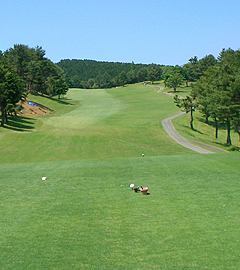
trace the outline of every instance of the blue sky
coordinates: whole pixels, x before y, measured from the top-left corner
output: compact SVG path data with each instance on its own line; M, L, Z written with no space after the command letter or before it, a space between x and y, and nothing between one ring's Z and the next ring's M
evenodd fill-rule
M90 59L100 61L145 63L146 64L154 63L168 65L181 65L187 63L189 58L197 55L199 59L211 53L216 57L223 48L231 48L235 50L240 49L240 0L234 0L121 0L38 0L10 0L4 1L0 0L1 8L1 14L0 19L1 27L0 50L4 51L10 48L15 44L24 44L30 47L41 46L46 52L46 56L54 62L58 62L62 59Z

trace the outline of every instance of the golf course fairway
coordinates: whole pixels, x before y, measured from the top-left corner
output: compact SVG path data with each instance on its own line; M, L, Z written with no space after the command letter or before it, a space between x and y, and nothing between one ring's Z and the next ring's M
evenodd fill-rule
M149 85L136 84L112 89L99 90L70 89L64 99L52 99L39 96L29 96L33 101L44 105L52 110L52 114L36 117L19 117L11 119L6 127L0 129L0 151L1 155L0 170L0 269L34 270L59 269L226 269L240 269L239 247L240 195L239 179L240 169L239 165L240 155L239 151L233 151L224 144L225 131L221 129L218 141L214 140L214 128L201 123L199 114L195 120L197 131L192 131L187 126L189 116L185 115L175 122L181 134L191 139L220 147L229 153L216 152L206 155L197 153L178 144L167 135L161 124L163 119L175 115L180 112L173 102L172 96L158 91L162 84ZM149 195L136 194L129 185L149 187ZM239 147L238 136L232 132L233 150Z

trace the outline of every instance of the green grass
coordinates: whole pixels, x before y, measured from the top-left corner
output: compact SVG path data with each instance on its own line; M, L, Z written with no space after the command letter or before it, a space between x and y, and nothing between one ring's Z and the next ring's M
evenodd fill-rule
M150 86L144 86L139 84L115 89L105 90L72 90L68 93L66 101L59 104L59 101L47 99L47 106L54 110L51 115L37 118L21 119L26 122L22 130L18 127L12 126L7 126L6 130L1 130L0 151L4 157L0 163L65 160L86 159L122 157L139 157L143 151L148 156L170 155L174 154L191 153L191 151L183 148L170 139L162 128L161 123L162 119L172 115L179 110L172 103L172 98L162 93L157 93L158 85ZM31 97L35 102L44 103L43 97ZM8 131L14 128L14 132Z
M225 124L219 124L219 130L217 140L215 137L215 123L210 117L208 126L205 122L205 119L198 110L194 113L194 120L193 124L194 126L194 130L191 130L190 125L190 113L183 116L176 118L172 120L174 126L181 135L191 140L196 141L203 143L229 151L235 151L240 149L239 137L237 133L233 131L231 132L232 146L226 145L227 137L227 133ZM191 87L182 87L178 88L176 93L171 90L173 89L165 88L164 92L166 92L172 95L178 94L184 98L191 93Z
M191 155L136 158L126 158L91 160L1 165L1 240L0 255L2 269L152 269L221 269L239 269L239 180L239 155L196 155ZM130 183L149 186L150 196L135 194L129 187ZM48 177L46 181L41 180L42 175Z
M223 125L219 125L218 138L215 138L215 125L213 121L209 118L209 125L206 124L203 116L198 111L194 113L194 123L193 121L194 129L193 131L190 127L190 116L191 115L187 114L178 118L173 119L173 124L180 134L189 139L194 141L198 141L216 147L221 148L228 151L235 151L240 149L239 136L235 131L231 131L231 135L232 145L230 146L226 145L227 137L227 133L226 129Z
M178 113L178 108L174 105L170 96L158 91L162 84L149 85L145 86L139 84L121 88L105 90L71 90L63 102L32 96L33 100L54 110L51 115L37 118L14 119L10 126L0 130L0 148L1 154L0 173L1 177L0 186L0 269L119 269L239 269L239 194L239 151L226 154L201 155L179 146L166 135L161 126L162 119ZM132 183L149 187L150 195L146 196L134 192L128 187ZM46 181L40 180L44 176L48 176ZM183 129L180 120L179 127Z

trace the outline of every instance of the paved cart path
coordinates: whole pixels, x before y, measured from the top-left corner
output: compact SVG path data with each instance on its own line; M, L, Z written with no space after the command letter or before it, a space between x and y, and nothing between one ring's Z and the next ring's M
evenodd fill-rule
M184 112L183 112L174 116L167 118L162 121L162 125L165 130L169 136L179 144L187 148L202 154L212 154L215 152L211 152L214 151L215 151L227 153L227 151L211 146L201 143L192 141L185 138L178 133L175 129L171 121L173 119L177 117L181 116L186 113ZM196 144L202 146L211 150L213 150L211 151L202 148L195 145L193 144Z

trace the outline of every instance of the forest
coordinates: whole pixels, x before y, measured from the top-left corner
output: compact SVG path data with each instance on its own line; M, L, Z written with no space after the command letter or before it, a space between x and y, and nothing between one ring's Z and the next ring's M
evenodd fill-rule
M61 60L57 65L63 69L66 75L66 79L69 87L89 89L94 88L109 88L119 86L123 86L126 84L131 84L139 82L149 81L153 83L160 80L165 79L166 83L166 86L173 87L174 89L184 81L185 81L187 86L189 82L193 82L200 78L204 71L210 66L214 65L217 61L212 54L198 60L196 56L189 59L188 63L182 66L167 66L155 64L135 64L134 62L130 63L108 62L102 62L91 60L75 60L77 59L69 60L70 59ZM172 80L174 76L176 80Z
M65 59L56 64L61 67L65 71L67 80L69 87L90 89L91 88L109 88L122 85L135 83L144 81L149 80L153 82L161 79L162 72L168 69L170 67L161 65L153 64L145 65L147 64L134 64L134 62L130 63L110 62L103 62L91 60L80 60L72 59L74 60Z

